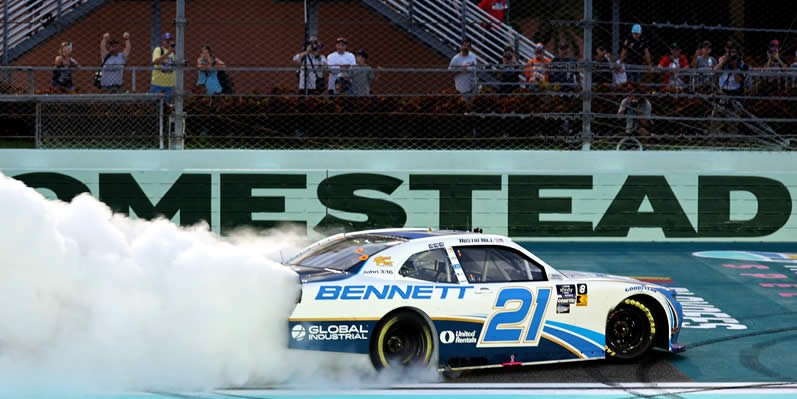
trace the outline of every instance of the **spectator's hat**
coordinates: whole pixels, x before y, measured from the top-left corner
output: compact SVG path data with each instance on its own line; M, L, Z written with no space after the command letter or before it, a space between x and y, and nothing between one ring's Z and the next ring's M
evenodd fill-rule
M543 43L540 42L535 45L535 52L539 53L544 51L544 47Z
M642 32L642 28L640 24L636 24L632 26L632 30L631 31L632 33L636 33L641 34Z
M116 39L113 39L109 41L108 44L112 46L113 45L120 44L120 41Z
M361 49L356 52L356 55L362 56L362 57L367 59L368 57L368 53L363 49Z
M680 50L680 48L677 42L673 42L672 44L671 42L670 49L672 50L676 49Z
M769 46L771 47L775 47L779 46L779 41L777 40L773 40L769 42Z
M342 37L339 37L336 39L336 43L341 42L345 44L347 44L347 43L346 39Z
M162 40L169 40L173 39L173 37L171 33L167 32L162 35Z

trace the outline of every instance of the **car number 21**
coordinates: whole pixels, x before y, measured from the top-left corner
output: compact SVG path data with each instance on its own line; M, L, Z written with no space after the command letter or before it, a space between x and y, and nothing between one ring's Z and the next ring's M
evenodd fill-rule
M547 307L551 297L552 288L546 287L537 289L536 296L533 290L525 287L504 287L497 293L495 302L492 308L493 312L488 318L482 331L477 347L525 346L538 346Z

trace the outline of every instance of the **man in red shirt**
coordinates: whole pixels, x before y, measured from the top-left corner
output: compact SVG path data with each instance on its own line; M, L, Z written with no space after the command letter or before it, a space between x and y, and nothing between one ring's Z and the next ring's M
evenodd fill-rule
M481 0L478 6L480 8L498 20L498 21L503 22L506 11L508 7L505 0Z
M677 89L681 89L686 88L682 79L677 73L677 70L681 68L688 68L688 61L685 55L681 54L681 50L676 42L671 44L670 48L671 54L663 57L658 66L664 68L669 68L673 70L672 72L669 71L665 72L664 82L663 83Z

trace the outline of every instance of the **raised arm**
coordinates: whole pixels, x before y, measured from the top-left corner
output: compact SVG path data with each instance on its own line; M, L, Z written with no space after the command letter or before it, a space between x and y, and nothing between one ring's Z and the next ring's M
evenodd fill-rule
M109 33L105 33L102 37L100 45L100 57L103 58L107 52L107 43L110 38L110 34Z
M125 41L125 45L124 52L125 58L128 58L130 54L131 48L130 34L126 31L123 35L123 40Z

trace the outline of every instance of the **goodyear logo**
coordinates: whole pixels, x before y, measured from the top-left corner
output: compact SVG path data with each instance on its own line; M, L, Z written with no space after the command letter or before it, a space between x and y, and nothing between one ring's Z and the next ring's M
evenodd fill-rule
M421 285L409 285L405 286L393 285L373 286L375 285L349 285L345 286L337 285L321 285L315 298L317 300L367 300L372 299L376 300L409 299L445 299L450 298L463 299L468 289L472 289L472 286L443 286Z

